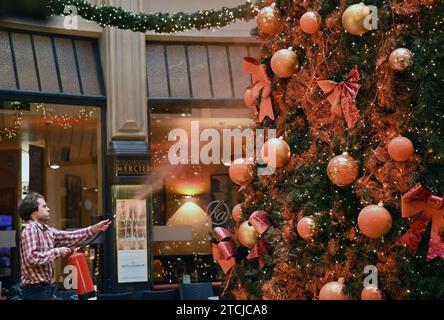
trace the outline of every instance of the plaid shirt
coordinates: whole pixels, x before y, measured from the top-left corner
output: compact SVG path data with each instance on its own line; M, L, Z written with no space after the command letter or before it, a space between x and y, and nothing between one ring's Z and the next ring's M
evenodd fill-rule
M53 275L53 261L61 256L61 251L59 247L70 247L86 240L94 235L92 226L74 231L61 231L34 221L30 219L27 223L21 234L20 242L21 268L21 285L24 286L37 283L50 283Z

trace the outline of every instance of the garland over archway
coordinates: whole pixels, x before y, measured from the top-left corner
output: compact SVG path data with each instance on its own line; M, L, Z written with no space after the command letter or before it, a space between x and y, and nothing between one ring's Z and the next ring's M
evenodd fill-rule
M193 13L185 13L181 12L170 15L169 13L158 13L150 14L129 12L120 7L104 6L98 7L84 0L48 0L48 7L51 15L66 15L65 8L69 6L75 6L77 9L77 14L85 19L97 22L101 27L116 27L120 29L129 29L138 32L145 32L150 30L159 33L172 33L194 29L198 30L224 27L238 20L243 20L247 21L252 19L256 16L258 7L263 1L252 1L250 0L243 4L233 8L224 7L219 10L203 10Z

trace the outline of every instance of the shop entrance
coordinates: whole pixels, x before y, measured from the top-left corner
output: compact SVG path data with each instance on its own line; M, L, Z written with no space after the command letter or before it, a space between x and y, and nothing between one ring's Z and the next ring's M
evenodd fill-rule
M21 220L17 213L17 205L28 192L37 192L44 195L51 210L51 226L65 230L76 229L90 225L101 219L104 214L102 190L102 137L102 119L101 108L95 107L0 100L0 230L3 234L3 242L10 240L10 247L5 244L0 248L0 279L5 289L20 281L20 268L18 242L20 231L26 222ZM85 249L95 284L100 282L101 256L102 248L100 240ZM67 261L57 260L53 281L63 286L63 267Z

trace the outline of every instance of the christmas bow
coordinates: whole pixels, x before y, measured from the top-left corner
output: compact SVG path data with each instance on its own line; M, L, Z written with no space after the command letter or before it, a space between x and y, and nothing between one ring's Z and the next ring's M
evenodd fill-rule
M250 215L249 219L249 223L255 228L259 235L261 235L265 232L272 226L268 218L268 213L265 211L255 211ZM247 259L250 260L258 258L259 264L261 268L265 265L265 257L268 253L268 246L265 241L259 240L258 242L250 252L247 256Z
M224 228L220 227L213 228L213 231L220 242L217 244L212 243L212 250L214 259L218 262L222 269L225 274L231 270L236 263L235 259L236 251L236 247L235 243L233 239L234 238L231 232Z
M258 241L258 242L250 252L247 256L247 259L250 260L257 258L259 263L260 267L263 268L265 264L265 257L268 253L268 246L265 241L261 240Z
M249 224L253 226L260 235L261 235L271 227L271 224L268 218L268 213L265 211L255 211L250 215L249 220Z
M405 218L421 213L421 215L418 219L404 235L400 238L400 243L406 244L413 253L416 253L419 247L421 241L426 231L429 221L432 220L432 224L427 259L429 261L437 257L444 259L444 242L439 234L444 222L443 221L444 217L443 198L433 195L427 187L421 184L419 184L401 197L402 216Z
M260 64L257 60L251 57L245 57L243 61L243 72L251 73L252 77L253 86L250 91L251 96L250 101L254 101L262 89L261 101L259 107L259 120L261 123L266 116L273 120L274 120L274 116L271 99L271 81L266 71L266 67L264 64ZM256 107L252 103L251 105L247 105L248 107L257 113Z
M346 77L346 80L339 83L329 80L323 80L317 81L318 86L320 87L325 94L331 93L327 98L331 105L332 110L337 110L344 115L347 126L350 129L354 128L359 118L359 113L355 103L355 99L361 86L358 82L361 78L356 64Z

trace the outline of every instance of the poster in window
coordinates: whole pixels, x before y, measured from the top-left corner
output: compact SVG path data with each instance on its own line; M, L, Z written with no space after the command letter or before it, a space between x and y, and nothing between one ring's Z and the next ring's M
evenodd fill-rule
M147 225L146 200L124 199L118 199L116 202L116 229L117 245L118 283L143 282L148 281L148 275L147 236Z

